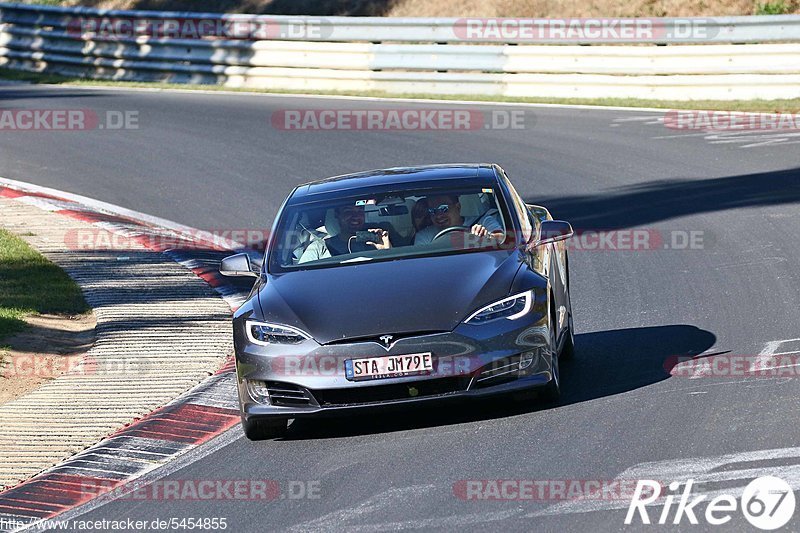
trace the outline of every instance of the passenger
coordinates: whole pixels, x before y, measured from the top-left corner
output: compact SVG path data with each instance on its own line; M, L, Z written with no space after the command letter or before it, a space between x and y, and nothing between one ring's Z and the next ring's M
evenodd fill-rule
M436 235L444 229L452 227L462 227L473 235L502 241L504 228L494 215L482 215L467 219L461 215L461 206L456 195L438 195L427 198L428 210L431 217L432 225L420 231L415 235L414 244L418 245L431 243Z
M299 263L303 263L345 254L363 252L377 249L381 250L390 249L392 245L389 236L389 232L380 228L365 228L365 212L363 206L353 206L335 207L334 212L340 227L339 233L325 239L319 239L311 243L299 259ZM377 243L371 242L364 243L355 240L356 232L366 230L378 234L381 241Z
M412 221L415 234L428 227L431 225L431 218L428 212L428 206L427 199L422 198L415 203L412 209Z

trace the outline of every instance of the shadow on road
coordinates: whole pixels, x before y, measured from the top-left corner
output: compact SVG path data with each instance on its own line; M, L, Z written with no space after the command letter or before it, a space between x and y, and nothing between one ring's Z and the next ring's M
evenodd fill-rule
M786 170L735 176L695 180L664 180L616 188L604 194L530 198L525 201L547 207L555 218L567 220L579 229L613 229L633 227L691 215L740 208L777 205L800 202L800 168Z
M387 411L378 415L356 415L345 417L294 420L289 429L286 440L341 437L390 432L494 419L534 412L597 399L645 387L670 378L664 364L676 356L692 356L702 353L715 344L716 338L714 334L690 325L670 325L595 332L576 335L577 354L574 360L562 362L562 398L557 404L547 404L535 399L517 402L506 396L491 400L462 402L431 407Z

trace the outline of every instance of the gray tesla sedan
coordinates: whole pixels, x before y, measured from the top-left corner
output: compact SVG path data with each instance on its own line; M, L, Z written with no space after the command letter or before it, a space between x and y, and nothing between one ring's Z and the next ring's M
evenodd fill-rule
M233 324L237 377L243 429L250 440L277 437L286 431L289 419L378 408L515 393L552 400L559 396L559 357L569 357L574 351L566 241L573 233L568 222L554 220L544 207L525 204L500 166L485 164L393 168L335 177L298 186L289 195L278 213L261 265L253 266L245 253L225 258L220 267L222 275L257 277L249 299L235 312Z

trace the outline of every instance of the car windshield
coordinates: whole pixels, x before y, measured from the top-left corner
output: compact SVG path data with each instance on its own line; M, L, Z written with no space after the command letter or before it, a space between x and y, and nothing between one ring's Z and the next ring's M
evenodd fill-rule
M428 187L412 189L361 189L349 196L344 194L331 199L287 205L281 215L270 249L269 270L273 272L311 268L323 268L362 262L403 259L413 257L481 251L504 248L508 241L510 222L505 204L495 188L481 185L469 188L448 189L439 187Z

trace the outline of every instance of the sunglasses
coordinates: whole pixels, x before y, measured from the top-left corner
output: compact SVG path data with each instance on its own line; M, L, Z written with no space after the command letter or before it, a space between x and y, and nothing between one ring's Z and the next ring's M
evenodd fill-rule
M448 213L450 206L447 204L441 204L441 205L435 208L428 208L427 210L430 215L434 216L441 213L442 214Z

